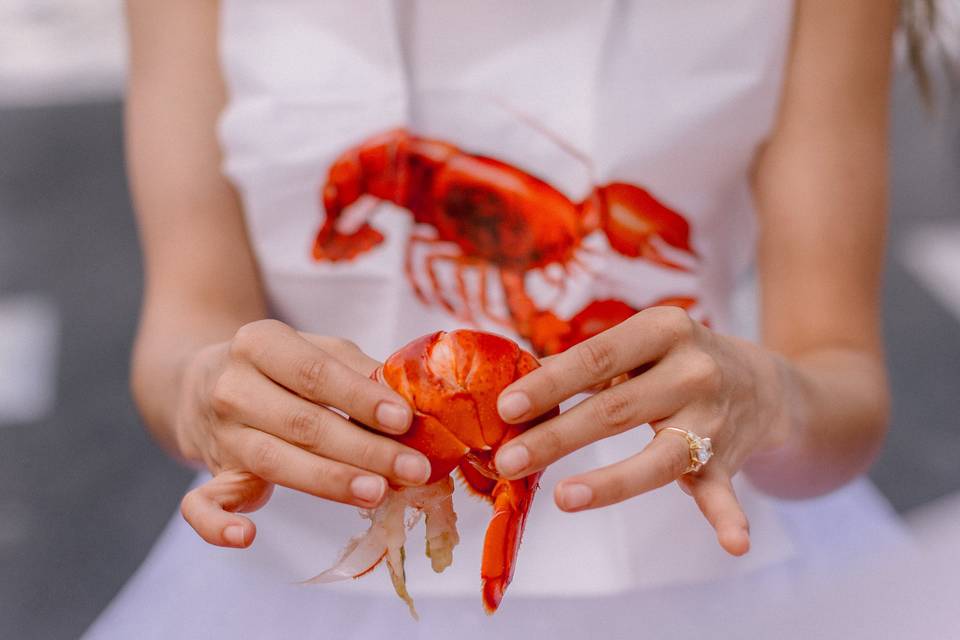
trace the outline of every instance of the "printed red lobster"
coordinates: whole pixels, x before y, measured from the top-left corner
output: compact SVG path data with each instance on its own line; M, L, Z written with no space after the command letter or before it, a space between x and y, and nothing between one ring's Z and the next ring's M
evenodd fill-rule
M326 218L316 238L312 253L316 260L347 261L383 242L383 236L355 209L345 216L345 211L365 195L393 203L411 212L415 223L431 226L437 233L432 238L414 232L407 247L405 266L408 278L422 302L429 303L413 272L413 245L420 243L454 243L460 252L434 251L425 258L425 271L436 299L454 315L457 308L445 297L436 269L436 262L453 262L462 315L469 319L470 297L463 270L474 267L480 273L479 305L484 314L494 319L487 298L487 271L492 268L499 277L510 318L508 324L541 355L555 354L593 334L597 327L608 328L638 310L618 300L594 301L569 321L538 307L525 288L525 273L555 264L566 270L586 236L597 231L604 233L611 247L624 256L643 259L668 269L689 270L663 252L667 246L681 256L696 258L687 221L638 186L617 182L596 187L584 201L576 203L546 182L518 168L492 158L467 153L446 142L418 137L401 128L379 134L342 154L331 166L321 194ZM688 308L694 301L687 297L658 302L677 303Z

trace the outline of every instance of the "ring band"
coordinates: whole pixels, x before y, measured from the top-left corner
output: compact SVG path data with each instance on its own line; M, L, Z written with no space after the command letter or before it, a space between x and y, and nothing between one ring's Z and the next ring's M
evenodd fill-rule
M660 431L674 431L684 436L687 441L689 448L690 461L688 467L683 474L698 472L712 457L713 453L712 443L709 437L701 437L688 430L676 427L666 427Z

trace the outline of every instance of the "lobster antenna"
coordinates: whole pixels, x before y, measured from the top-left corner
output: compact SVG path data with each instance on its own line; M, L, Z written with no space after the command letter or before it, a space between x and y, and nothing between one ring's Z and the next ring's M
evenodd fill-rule
M597 174L593 163L587 154L564 139L557 133L549 129L529 114L509 104L500 97L485 93L466 93L453 89L432 89L429 94L449 95L462 97L467 94L487 99L534 130L538 132L572 157L579 161L586 169L591 183L596 187L599 183Z
M508 104L501 98L493 96L491 100L506 112L514 116L522 122L545 137L558 147L583 164L587 171L591 184L595 187L599 184L595 168L592 161L587 154L564 139L554 131L550 130L528 113L522 111L513 106Z

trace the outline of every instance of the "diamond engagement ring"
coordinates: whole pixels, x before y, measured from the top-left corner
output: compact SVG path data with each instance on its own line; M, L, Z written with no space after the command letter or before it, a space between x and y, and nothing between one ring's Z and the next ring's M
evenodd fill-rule
M684 436L688 443L690 460L688 467L684 473L691 473L699 471L713 456L713 450L711 440L708 436L703 438L687 430L676 427L666 427L660 431L674 431Z

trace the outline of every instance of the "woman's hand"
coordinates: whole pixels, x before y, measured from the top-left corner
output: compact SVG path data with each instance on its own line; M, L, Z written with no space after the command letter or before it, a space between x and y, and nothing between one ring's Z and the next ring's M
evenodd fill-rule
M721 546L731 554L740 555L749 549L749 525L732 488L731 478L754 452L776 449L786 441L789 421L784 418L780 360L755 345L713 333L677 307L656 307L642 311L621 324L545 361L541 367L506 388L499 398L499 414L510 423L527 420L581 392L587 391L626 373L631 378L603 390L555 418L523 433L497 452L497 469L510 479L525 476L594 441L649 423L657 434L644 450L618 463L564 479L555 488L555 503L566 512L608 506L678 480L716 531ZM662 430L672 425L712 439L715 456L697 473L686 473L690 462L689 446L683 434Z
M361 507L375 507L383 497L388 484L415 485L424 483L430 475L430 462L419 452L352 423L330 408L336 409L377 430L397 434L408 429L413 415L407 403L394 391L368 378L378 364L348 341L299 333L279 321L263 320L240 327L231 341L201 350L185 372L175 426L179 448L187 457L204 462L214 476L208 483L189 492L182 502L182 514L203 539L215 545L243 547L250 545L256 532L252 521L233 512L256 510L268 500L274 483L324 498Z

